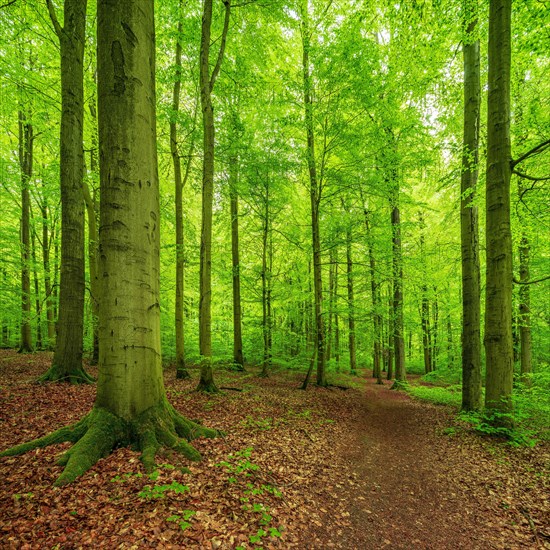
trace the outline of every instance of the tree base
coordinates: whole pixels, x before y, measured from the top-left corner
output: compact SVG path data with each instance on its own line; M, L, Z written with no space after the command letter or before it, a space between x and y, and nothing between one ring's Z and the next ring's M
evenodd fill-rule
M37 383L43 383L52 382L57 383L62 382L76 385L81 384L91 384L95 382L94 378L86 372L82 366L67 372L59 365L52 365L47 372L38 378Z
M21 455L31 450L65 442L71 442L75 444L57 460L58 465L64 466L64 470L55 482L55 486L63 486L69 484L118 447L132 445L141 451L141 459L146 473L155 469L155 456L161 447L167 447L181 454L190 460L197 461L201 460L201 455L189 442L200 437L218 437L222 432L204 427L181 416L165 398L160 404L141 413L135 420L128 422L105 409L97 407L77 423L60 429L41 438L15 446L0 453L0 457Z
M211 362L211 358L205 358L202 363L201 370L200 379L196 389L197 392L212 393L218 393L219 389L214 382L213 371Z
M184 367L182 368L178 368L176 371L176 379L184 380L189 378L190 380L191 376L188 370Z
M408 383L406 381L394 380L394 381L390 389L393 390L403 390L407 388L408 387Z

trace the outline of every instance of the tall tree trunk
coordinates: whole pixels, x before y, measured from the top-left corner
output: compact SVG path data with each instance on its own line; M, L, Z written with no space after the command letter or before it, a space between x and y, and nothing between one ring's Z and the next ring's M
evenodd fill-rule
M98 324L100 292L98 274L98 260L97 253L99 237L96 216L96 206L95 201L91 194L86 181L83 181L83 194L86 208L88 223L88 250L89 278L92 314L92 355L90 364L97 365L99 357Z
M40 207L42 219L42 252L44 276L44 284L46 299L47 335L47 339L46 348L50 350L54 348L56 333L54 311L54 299L51 278L50 255L50 249L51 243L50 234L48 223L48 204L43 180L43 195Z
M355 320L354 286L353 281L352 241L351 229L348 227L346 234L346 250L347 272L348 309L349 348L350 370L351 375L355 375L357 371L356 356Z
M395 323L394 316L394 306L393 301L391 295L391 290L390 288L388 299L388 323L387 346L386 354L387 358L387 380L392 380L394 377L394 344L395 340L394 333L394 327Z
M432 371L432 338L430 322L430 304L428 294L428 288L426 283L421 284L421 319L422 337L424 366L424 370L426 374ZM423 271L422 275L424 281L428 278L427 274L424 247L425 238L424 235L425 225L422 212L419 213L420 237L420 254Z
M521 284L519 291L519 313L520 335L521 348L520 363L520 372L525 383L530 383L529 375L532 371L531 329L530 306L530 284ZM525 234L522 236L519 248L519 257L520 263L519 267L520 275L520 281L525 283L529 280L530 274L529 269L530 247L529 240Z
M229 22L230 6L230 0L225 0L225 18L219 53L215 68L211 75L209 67L212 17L212 0L204 0L203 10L199 70L200 82L200 91L203 125L203 164L202 187L202 212L200 266L199 342L200 352L202 359L200 379L197 390L213 393L218 391L213 375L212 362L211 317L211 272L213 196L215 131L213 108L211 95L222 62Z
M432 348L431 340L430 321L429 301L427 295L427 285L423 284L421 291L422 295L421 312L422 335L424 366L425 374L431 372L432 368L432 360L431 356Z
M315 153L312 89L312 81L309 58L310 46L310 32L308 10L308 0L302 4L302 17L301 30L303 53L302 61L303 77L303 92L307 146L306 152L310 183L311 222L314 278L315 326L315 344L317 348L317 386L327 386L325 363L324 320L322 313L322 289L321 256L319 210L321 196L316 164Z
M238 370L244 370L244 362L242 338L242 316L241 299L240 276L239 235L239 216L238 193L236 188L237 180L237 158L233 156L230 160L229 172L230 174L230 195L231 229L232 263L232 286L233 308L233 362Z
M336 372L339 373L340 371L340 318L338 311L338 290L339 286L338 281L339 269L338 256L338 252L336 251L335 261L334 284L335 289L334 300L334 353L336 365Z
M366 232L368 249L370 274L373 323L373 378L376 378L378 384L382 384L382 369L381 362L382 334L381 336L382 321L380 311L380 304L379 285L376 276L376 262L374 254L374 241L370 226L368 209L364 208L364 215Z
M271 276L269 254L271 226L270 211L270 204L269 181L265 186L264 207L262 237L262 328L264 349L261 376L266 377L271 366Z
M183 215L183 190L187 181L191 165L191 160L194 147L194 125L192 131L190 148L184 176L182 177L181 159L179 150L178 121L178 116L180 104L181 80L181 69L182 49L180 38L183 30L182 17L182 4L180 0L178 28L176 42L175 60L176 74L173 90L172 101L172 113L170 119L170 149L174 171L175 199L176 234L176 279L175 302L175 328L176 350L176 378L181 379L191 378L185 364L184 307L184 238Z
M2 339L1 348L10 348L10 320L7 314L4 310L2 316L2 325L1 329L2 335ZM7 288L7 271L5 267L0 268L0 272L2 275L2 284L3 288Z
M36 320L36 349L43 349L42 334L42 310L40 296L40 289L38 271L38 267L36 251L36 234L34 230L32 232L32 241L31 239L32 249L33 275L34 283L35 302Z
M331 247L329 255L329 302L328 323L326 335L326 353L325 353L327 364L331 358L332 346L333 328L334 306L335 291L334 282L335 260L335 248Z
M509 126L510 122L510 75L511 53L511 0L491 0L489 12L489 34L488 113L486 197L486 294L484 343L486 354L486 389L485 404L487 408L503 412L511 411L512 405L511 399L513 375L512 312L512 244L510 222L510 192L511 154Z
M393 279L393 314L394 320L393 325L395 364L395 378L398 386L406 381L404 340L403 303L403 279L402 256L401 231L399 201L399 189L395 188L392 200L391 223L392 223Z
M438 300L437 289L434 285L434 298L432 310L433 316L433 321L432 352L431 356L432 360L431 370L435 371L437 367L437 359L439 351L438 333L439 327L439 305Z
M90 288L92 311L92 328L93 332L92 353L90 364L95 365L99 363L99 313L100 289L98 267L98 252L99 238L97 221L99 206L97 196L97 192L95 188L90 192L87 184L85 181L83 187L84 196L88 220L88 257ZM90 171L92 175L99 175L97 159L98 151L97 122L96 99L95 94L91 98L89 109L92 119L92 147L90 151Z
M100 305L100 333L101 343L98 386L94 409L77 423L30 442L19 445L0 454L6 456L20 454L32 449L66 441L75 443L57 462L65 468L55 485L64 485L71 482L118 446L131 445L141 450L144 469L149 472L155 468L155 455L162 445L193 460L200 460L200 454L187 442L201 436L215 437L219 433L183 418L167 400L163 381L160 338L159 274L160 270L159 191L156 145L155 81L153 1L98 0L98 81L101 182L100 257L103 290Z
M51 367L39 380L43 381L64 381L72 383L87 383L93 380L84 370L82 365L83 343L85 276L84 250L83 141L83 65L86 13L86 0L64 0L64 28L59 25L51 0L46 0L50 15L60 42L61 58L61 93L62 101L60 146L61 229L61 266L56 347Z
M19 352L25 353L33 350L30 318L31 304L30 263L31 258L30 225L30 193L29 189L33 166L33 126L21 108L19 112L19 161L21 172L21 201L22 209L20 235L21 251L21 290L22 302L21 335Z

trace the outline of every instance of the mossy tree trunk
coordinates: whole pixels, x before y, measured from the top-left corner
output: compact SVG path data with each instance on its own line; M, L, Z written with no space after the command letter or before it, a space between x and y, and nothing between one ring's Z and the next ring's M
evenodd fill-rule
M50 369L38 379L42 382L59 381L74 383L88 383L93 380L85 371L82 364L85 278L83 168L83 118L84 114L83 67L84 44L85 40L86 0L64 0L64 27L60 26L52 2L48 0L47 4L51 19L60 42L61 62L61 92L62 104L60 138L60 178L61 200L61 264L56 348Z
M512 246L510 219L510 178L511 174L510 117L511 16L511 0L491 0L489 12L489 49L487 143L486 210L486 293L484 342L486 354L486 384L485 407L506 413L512 409L513 358L512 327Z
M214 437L219 433L183 418L167 401L163 381L160 348L159 272L160 268L159 197L156 139L154 36L153 0L136 3L131 0L99 0L98 5L98 78L101 194L99 251L102 294L100 305L100 357L97 395L93 410L79 422L44 437L2 452L3 456L20 454L31 449L65 441L75 443L58 461L65 468L55 484L63 485L71 482L117 446L131 444L141 449L144 468L149 471L154 468L155 455L161 446L167 446L193 460L199 459L201 455L187 442L200 436Z

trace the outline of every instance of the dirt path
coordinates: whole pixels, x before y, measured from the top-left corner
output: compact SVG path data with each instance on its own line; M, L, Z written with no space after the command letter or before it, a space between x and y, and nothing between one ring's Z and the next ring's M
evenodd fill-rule
M445 427L449 425L449 417L443 408L411 400L406 394L390 390L389 385L379 386L369 383L363 399L359 401L358 423L350 433L350 440L343 442L342 449L351 471L348 483L342 483L340 498L342 505L348 509L352 529L340 529L333 524L335 535L326 545L332 547L366 549L382 548L403 549L431 549L550 548L544 537L534 532L548 527L548 500L541 494L537 502L526 501L526 488L533 487L528 473L519 471L513 460L507 459L504 450L487 452L487 445L468 434L445 435Z

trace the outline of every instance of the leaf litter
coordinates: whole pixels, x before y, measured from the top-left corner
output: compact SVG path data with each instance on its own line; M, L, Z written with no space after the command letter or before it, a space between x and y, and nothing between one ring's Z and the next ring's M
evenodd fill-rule
M360 549L380 548L427 549L550 548L550 502L549 479L550 450L546 444L532 449L513 449L457 428L450 409L411 400L407 395L358 377L340 376L350 390L310 388L305 392L298 389L302 374L282 370L265 379L250 373L216 372L219 385L244 389L206 396L193 391L197 381L177 381L173 367L164 372L169 401L183 414L227 433L224 438L198 440L193 443L203 456L202 462L191 464L168 450L158 457L158 470L150 477L142 471L138 453L126 448L117 449L69 487L52 487L61 470L54 461L68 446L60 445L0 459L0 548L182 548L227 549L327 548ZM96 386L38 385L33 381L49 367L51 353L20 355L12 350L0 350L0 450L38 436L80 419L93 405Z

